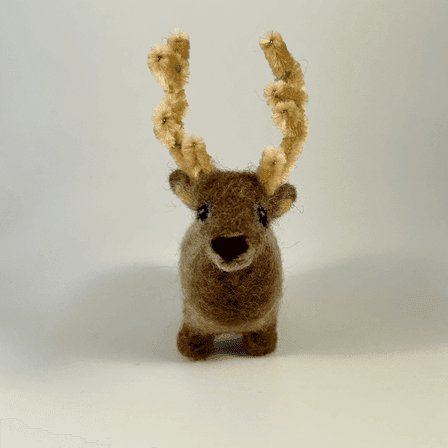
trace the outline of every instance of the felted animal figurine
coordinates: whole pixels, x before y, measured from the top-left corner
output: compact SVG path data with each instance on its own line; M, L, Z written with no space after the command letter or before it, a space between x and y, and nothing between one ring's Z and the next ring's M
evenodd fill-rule
M264 150L258 170L231 171L218 169L213 165L202 138L185 134L183 122L188 106L184 88L189 76L189 39L186 32L176 30L171 32L166 44L153 47L148 57L148 66L166 93L153 115L155 135L169 150L179 168L170 174L169 183L172 190L190 209L196 212L196 219L188 229L181 244L180 277L183 294L183 321L177 336L177 348L181 354L194 360L204 359L213 352L214 336L225 333L241 334L244 352L253 356L265 355L274 351L277 343L277 318L282 290L283 277L280 252L271 224L291 208L297 196L295 187L286 182L304 146L308 132L308 123L305 114L305 105L308 99L304 86L303 74L299 63L292 57L278 32L270 31L259 41L276 79L263 90L272 109L272 118L283 134L282 147L269 147Z

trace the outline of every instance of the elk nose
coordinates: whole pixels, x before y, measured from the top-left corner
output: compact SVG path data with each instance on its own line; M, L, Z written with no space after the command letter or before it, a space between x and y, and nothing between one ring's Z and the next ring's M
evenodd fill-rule
M245 240L245 237L243 235L236 237L218 237L212 240L211 245L213 250L219 255L226 261L229 262L233 260L243 253L247 251L248 245Z

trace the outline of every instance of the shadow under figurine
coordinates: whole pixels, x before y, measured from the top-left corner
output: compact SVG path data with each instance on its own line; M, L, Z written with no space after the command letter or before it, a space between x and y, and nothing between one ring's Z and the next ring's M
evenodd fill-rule
M272 228L272 222L287 212L296 199L296 188L286 182L304 146L308 132L308 123L305 114L305 105L308 99L300 65L290 54L279 33L270 30L259 42L277 80L266 87L264 93L273 111L272 116L275 123L282 131L284 137L280 147L269 147L264 150L259 168L255 171L223 171L213 165L201 137L187 135L184 130L183 121L188 108L184 88L189 76L189 41L187 33L174 30L168 39L167 44L154 47L148 57L148 66L166 93L159 106L155 108L153 119L155 136L168 148L179 168L170 174L169 181L171 189L190 209L196 212L196 218L187 231L181 244L180 273L183 296L183 321L177 337L177 346L180 353L194 360L204 359L212 353L214 337L223 333L243 334L243 347L246 353L253 356L265 355L274 351L277 343L277 319L283 279L280 251Z

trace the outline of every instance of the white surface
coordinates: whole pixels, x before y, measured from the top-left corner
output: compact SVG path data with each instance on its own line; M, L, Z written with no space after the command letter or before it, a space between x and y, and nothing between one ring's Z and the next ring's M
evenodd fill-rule
M0 3L1 128L0 149L0 448L9 447L273 447L448 447L448 198L447 29L448 5L444 2L380 2L179 2L72 2L7 2ZM181 317L181 299L177 272L178 244L192 215L168 189L168 173L176 166L152 132L152 112L164 94L145 64L149 49L176 27L188 31L191 43L186 132L203 135L209 154L230 168L245 168L249 162L258 164L264 147L281 143L281 134L271 121L269 107L262 101L264 87L274 79L257 40L267 29L279 30L292 54L304 65L310 135L290 180L298 189L297 205L275 227L283 255L287 287L280 315L278 351L272 356L256 359L226 352L227 341L217 342L218 352L205 362L191 363L180 358L175 349L175 338Z

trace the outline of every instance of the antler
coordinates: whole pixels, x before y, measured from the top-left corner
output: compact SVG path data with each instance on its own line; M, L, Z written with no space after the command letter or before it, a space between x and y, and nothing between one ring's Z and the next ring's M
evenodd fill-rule
M278 186L286 181L292 171L305 143L308 133L308 123L304 107L308 99L305 89L303 75L300 64L290 55L280 34L275 31L268 31L260 41L260 45L263 50L277 81L269 84L264 91L265 97L269 98L268 105L272 107L272 117L275 123L281 130L284 137L280 147L269 147L264 150L258 171L260 177L270 195L275 191Z
M268 99L268 105L272 107L274 123L281 129L284 137L280 147L269 147L264 150L258 171L259 177L266 186L268 193L273 194L277 187L288 179L301 152L308 134L308 123L305 113L305 107L308 97L305 91L303 76L300 64L291 56L280 34L275 31L269 31L260 41L260 45L277 79L265 88L264 94ZM171 32L166 45L156 45L148 56L148 65L153 74L166 93L159 106L155 108L153 118L155 135L169 150L175 161L182 170L197 179L201 170L209 174L214 168L201 136L189 136L185 133L183 121L188 109L184 88L189 76L189 41L187 32Z
M162 86L166 93L159 106L155 108L153 118L155 135L169 150L176 163L183 171L197 179L201 170L208 173L215 169L211 162L211 156L206 153L206 146L201 136L187 136L184 130L183 119L187 113L188 107L184 88L189 76L189 65L188 61L190 44L187 32L173 30L170 34L166 45L158 45L152 49L148 57L148 66L158 82Z

